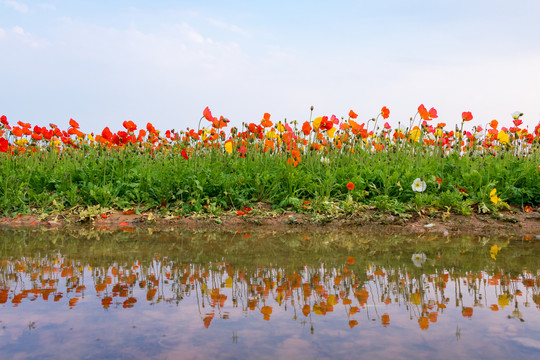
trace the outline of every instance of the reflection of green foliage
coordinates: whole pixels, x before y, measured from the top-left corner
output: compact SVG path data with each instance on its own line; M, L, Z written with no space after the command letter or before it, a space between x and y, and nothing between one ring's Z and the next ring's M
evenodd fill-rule
M433 236L415 237L403 235L388 235L360 234L344 231L331 233L327 232L268 233L255 231L233 232L189 232L180 230L169 232L155 232L150 229L137 228L134 232L102 232L85 229L70 232L6 230L1 232L0 251L4 258L15 258L37 253L46 254L62 253L92 266L117 262L150 261L157 254L166 255L170 259L180 259L184 262L203 263L226 260L240 266L255 266L266 263L299 267L308 264L324 263L329 266L341 266L349 255L356 259L354 267L365 267L367 263L397 267L407 266L411 273L423 273L451 268L456 272L502 269L511 273L520 273L524 267L531 271L538 269L537 255L540 250L540 245L509 238L489 238L465 236L460 238L438 238ZM414 267L411 261L412 253L425 253L428 260L421 269ZM507 245L495 263L490 255L490 248L494 243Z

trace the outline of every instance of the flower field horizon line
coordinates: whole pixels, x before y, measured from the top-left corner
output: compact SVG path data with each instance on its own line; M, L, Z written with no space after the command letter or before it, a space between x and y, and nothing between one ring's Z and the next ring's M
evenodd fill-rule
M62 151L68 148L92 147L123 148L131 144L144 147L153 152L162 149L174 149L187 160L199 150L218 149L230 155L236 152L241 158L252 150L272 153L279 152L289 153L288 163L297 166L301 161L301 155L307 151L338 152L352 152L362 150L375 152L386 151L391 147L404 148L414 146L434 152L437 148L440 153L486 151L513 148L521 154L528 153L534 143L540 143L540 121L532 133L525 128L521 128L523 112L512 113L512 126L499 128L499 122L495 119L484 125L473 126L471 130L464 130L464 125L474 119L470 110L462 113L461 129L446 129L446 123L429 124L438 117L438 111L433 107L428 110L422 103L406 128L400 125L394 129L387 123L377 127L379 118L388 119L391 111L384 105L377 116L361 123L357 120L358 116L353 110L349 110L348 117L320 116L300 124L296 121L290 122L272 122L270 113L264 113L259 123L242 123L241 129L233 127L226 132L230 120L224 117L214 117L208 106L204 109L197 130L188 127L180 131L171 130L159 131L149 121L144 128L140 128L131 120L122 122L124 129L113 133L107 125L99 134L81 132L79 123L73 119L69 119L69 129L63 130L51 123L48 128L19 121L11 127L5 115L0 116L0 151L14 155L30 150L34 152L47 149ZM200 127L202 120L208 121L209 127Z

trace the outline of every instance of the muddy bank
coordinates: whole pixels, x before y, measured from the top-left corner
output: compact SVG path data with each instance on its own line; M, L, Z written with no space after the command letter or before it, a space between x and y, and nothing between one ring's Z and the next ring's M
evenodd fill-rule
M465 216L439 211L424 211L402 214L390 214L369 210L352 214L330 216L332 215L269 211L261 207L239 216L236 212L229 212L216 216L209 214L198 214L187 216L174 216L145 212L138 214L134 212L107 211L106 213L84 214L64 214L51 216L23 215L7 218L0 218L0 228L28 228L69 229L85 227L97 230L118 230L131 231L138 227L151 227L157 230L184 229L189 230L244 231L248 229L267 231L288 232L322 231L327 232L340 231L417 234L437 233L443 235L505 235L522 236L532 239L540 239L540 213L537 208L529 212L507 211L496 214L474 214Z

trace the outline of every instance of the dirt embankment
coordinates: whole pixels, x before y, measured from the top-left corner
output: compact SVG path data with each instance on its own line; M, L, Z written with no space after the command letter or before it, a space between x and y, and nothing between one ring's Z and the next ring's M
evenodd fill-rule
M117 230L132 231L138 227L151 227L157 230L168 230L175 228L190 230L221 230L232 231L254 229L282 232L293 231L336 231L340 230L365 232L417 234L435 233L445 236L465 234L490 236L495 235L506 235L523 236L529 239L540 239L540 214L539 210L527 212L508 211L497 214L474 214L465 216L442 212L420 212L404 214L389 214L370 210L350 215L341 215L333 216L321 214L313 214L289 212L275 212L262 208L258 208L251 212L240 216L235 212L222 213L219 217L208 214L199 214L182 217L169 216L165 217L152 213L118 212L110 211L106 214L101 214L83 217L71 214L44 217L35 215L20 215L16 217L0 218L0 228L29 228L70 229L83 226L101 230Z

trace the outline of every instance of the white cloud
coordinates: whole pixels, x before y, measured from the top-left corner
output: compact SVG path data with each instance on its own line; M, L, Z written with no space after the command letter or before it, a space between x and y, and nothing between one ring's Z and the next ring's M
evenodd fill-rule
M28 11L28 7L26 4L12 0L5 0L3 1L6 6L10 7L16 11L23 13L27 13Z
M189 39L194 42L197 43L201 44L205 42L205 40L203 36L199 33L197 32L187 25L185 25L185 27L186 33Z
M41 48L47 45L48 45L48 41L45 40L37 37L27 32L20 26L16 26L12 27L11 32L15 34L24 44L28 45L33 48Z
M212 25L218 28L227 30L244 35L249 35L243 29L236 25L227 23L213 18L207 18L207 21Z
M0 29L0 39L4 37L5 37L6 32L1 27Z
M12 29L13 32L18 35L24 36L25 34L24 29L22 27L18 26L14 26Z
M39 3L41 4L36 5L40 8L48 10L54 10L52 11L56 10L56 8L53 4L45 3Z

